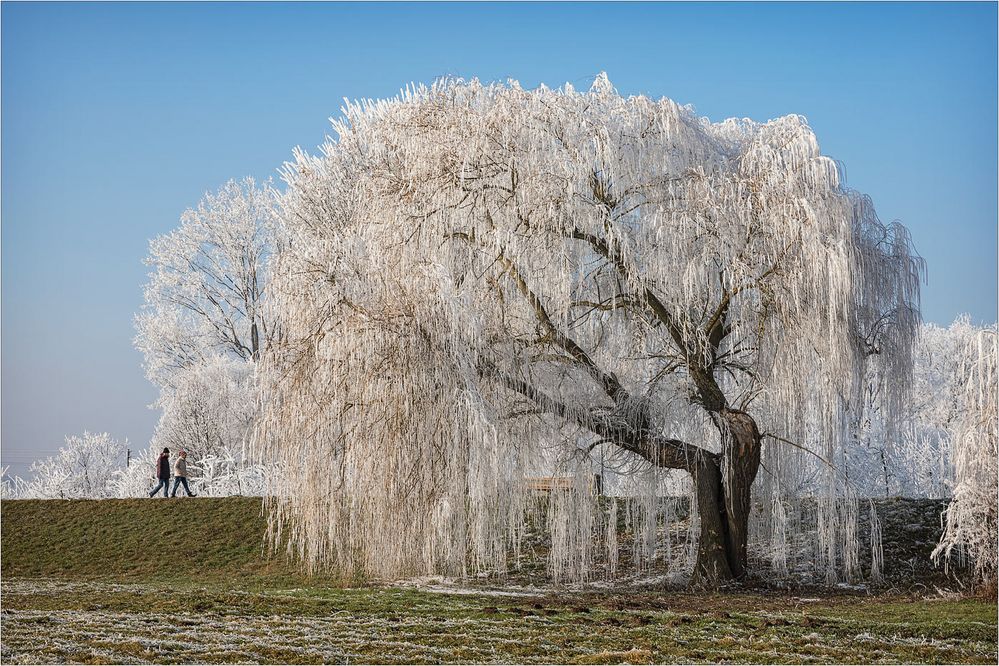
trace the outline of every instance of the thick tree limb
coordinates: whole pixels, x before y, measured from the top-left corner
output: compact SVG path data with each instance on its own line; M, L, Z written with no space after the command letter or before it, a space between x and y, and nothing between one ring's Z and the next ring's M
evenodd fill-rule
M717 456L709 451L677 439L663 437L645 430L636 430L625 421L595 414L585 409L569 405L553 397L528 383L500 370L491 363L484 361L479 364L482 374L493 378L506 388L522 395L530 400L542 410L587 430L607 441L639 456L659 467L685 470L692 473L697 460L706 456Z

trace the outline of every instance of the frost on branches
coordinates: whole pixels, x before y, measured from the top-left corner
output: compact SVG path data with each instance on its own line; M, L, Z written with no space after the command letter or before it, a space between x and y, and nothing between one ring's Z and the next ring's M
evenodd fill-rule
M266 312L265 295L269 262L276 249L275 235L274 194L269 187L259 188L251 178L240 182L230 181L216 193L206 195L197 208L183 214L179 229L151 241L148 264L154 268L145 291L146 303L136 321L136 347L144 353L147 377L160 387L160 396L154 406L164 411L153 439L154 448L188 449L193 460L205 456L242 459L243 447L250 433L257 408L254 367L261 352L278 334L274 319Z
M971 558L979 582L994 588L997 578L997 531L999 524L997 513L999 442L999 346L996 328L992 327L978 333L959 350L958 360L963 378L957 398L960 406L954 422L954 459L956 482L952 500L947 509L945 533L932 556L947 563L955 556L961 562Z
M946 328L931 324L922 325L913 350L912 387L910 398L896 410L889 410L883 403L884 387L895 381L895 376L879 366L876 354L870 358L853 440L844 457L844 472L859 494L867 497L890 496L944 498L952 496L955 484L954 445L958 423L965 412L964 396L968 367L964 359L965 351L985 329L971 324L967 316L961 316Z
M583 580L591 573L608 518L597 502L591 475L602 458L648 497L630 518L645 531L637 551L667 549L655 530L663 521L658 489L668 486L690 492L696 549L669 551L704 585L746 575L751 537L778 569L795 557L796 495L818 493L819 563L832 578L857 576L856 498L849 494L839 466L872 343L882 364L897 371L892 409L909 388L920 269L903 226L880 223L868 199L843 187L834 161L820 155L816 138L801 116L711 123L668 99L623 98L602 74L588 92L452 81L408 90L395 99L349 104L319 156L298 152L286 169L281 223L290 249L278 256L269 289L286 338L262 354L263 411L256 452L288 467L284 482L275 489L272 533L286 537L309 565L379 576L432 572L505 571L535 504L526 478L553 475L574 479L567 489L548 493L543 518L553 546L549 563L554 577Z
M239 359L217 356L175 372L170 387L163 389L156 406L164 410L153 437L153 444L160 452L165 446L175 453L184 448L195 459L202 456L213 455L242 457L244 442L248 439L257 410L257 400L252 363Z
M247 462L239 450L234 452L224 450L219 452L198 457L188 457L188 467L191 489L195 494L205 497L250 496L263 496L280 470L272 465L264 465ZM163 447L152 446L132 455L131 464L114 472L109 482L112 497L125 498L141 498L148 494L152 487L156 485L157 458Z
M86 431L82 436L66 436L65 446L61 447L55 455L35 462L29 468L33 476L28 482L17 478L5 483L4 499L56 499L83 498L102 499L116 496L112 483L115 473L126 464L128 441L115 440L108 433L92 434Z
M154 269L145 290L145 306L136 319L136 347L145 354L147 375L159 386L169 385L174 373L219 354L248 361L259 355L261 349L275 334L275 326L265 311L263 299L268 259L273 250L274 196L269 188L258 188L251 178L240 182L230 181L216 193L207 193L197 208L184 212L179 229L150 241L150 255L145 262Z

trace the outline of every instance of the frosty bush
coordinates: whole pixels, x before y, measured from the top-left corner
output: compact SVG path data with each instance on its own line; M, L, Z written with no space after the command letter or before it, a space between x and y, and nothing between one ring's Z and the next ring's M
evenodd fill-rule
M19 476L9 476L9 466L0 469L0 499L22 499L28 482Z
M188 456L189 479L192 491L196 494L208 497L239 496L264 496L270 484L275 482L280 476L280 466L258 464L246 461L240 449L232 450L223 447L206 456ZM133 456L131 465L114 472L109 482L111 496L122 498L143 497L156 482L156 461L163 448L154 445ZM171 463L175 458L180 449L171 449Z
M156 461L161 450L153 446L132 453L130 464L114 471L109 480L110 492L111 496L119 498L141 497L149 492L155 483L156 471Z
M18 498L29 499L84 498L106 498L115 496L111 483L114 473L125 464L129 442L115 440L107 433L93 434L86 432L81 436L67 436L65 445L55 455L33 463L30 468L33 477L18 490Z
M192 467L197 475L194 479L194 492L206 496L266 496L271 485L280 481L281 473L280 466L255 463L245 460L243 456L234 452L223 452L219 454L204 457L196 461Z

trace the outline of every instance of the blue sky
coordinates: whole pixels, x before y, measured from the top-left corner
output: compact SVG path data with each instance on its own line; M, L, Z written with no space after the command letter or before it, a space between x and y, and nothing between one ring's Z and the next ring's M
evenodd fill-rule
M997 294L997 53L995 4L477 4L473 5L71 4L2 4L2 424L2 463L23 474L28 460L55 452L67 434L105 429L144 448L158 416L146 407L156 397L131 346L133 315L141 306L147 241L175 227L182 211L232 176L271 177L296 145L314 149L345 98L392 96L408 82L427 82L446 74L492 80L516 78L524 85L586 85L604 69L621 93L668 96L715 120L736 116L764 120L792 112L807 116L825 153L845 163L849 185L871 195L883 219L902 219L930 268L922 306L926 320L945 324L964 311L980 322L995 321Z

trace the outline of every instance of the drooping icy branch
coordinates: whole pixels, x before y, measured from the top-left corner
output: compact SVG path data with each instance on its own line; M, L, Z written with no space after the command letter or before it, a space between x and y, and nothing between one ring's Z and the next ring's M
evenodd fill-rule
M314 567L331 563L377 575L505 567L507 551L519 538L526 510L523 477L559 469L577 476L588 473L587 453L598 445L658 468L690 469L697 457L730 455L715 420L720 414L746 410L775 443L792 442L824 458L845 439L847 406L859 387L872 343L886 364L905 367L916 331L920 265L901 227L881 224L865 199L846 190L802 117L711 123L669 100L619 96L603 75L588 92L449 81L407 90L395 99L349 103L319 155L299 153L285 168L281 223L290 247L275 264L271 296L287 337L263 359L264 407L257 452L294 468L277 494L274 531L290 530L292 546ZM551 559L583 574L593 517L582 489L569 504L553 500L552 510L572 523L575 537L552 523L564 548L583 548L578 557L555 552Z

